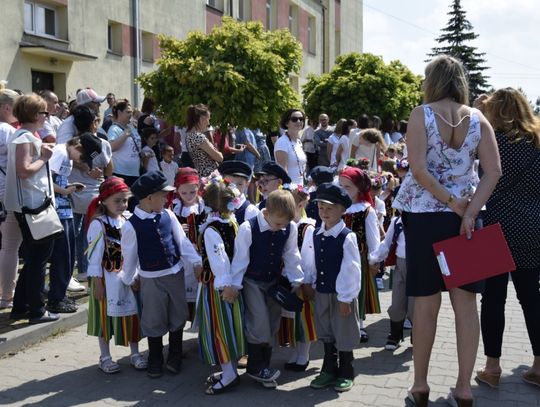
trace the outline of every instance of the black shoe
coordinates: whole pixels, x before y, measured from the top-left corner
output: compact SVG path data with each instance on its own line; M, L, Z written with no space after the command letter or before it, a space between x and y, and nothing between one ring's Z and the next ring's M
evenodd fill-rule
M163 358L162 349L163 351L162 337L147 337L149 350L148 358L147 375L152 378L160 378L163 374Z
M228 384L227 385L223 385L221 381L221 378L219 379L214 383L207 387L205 391L206 396L207 395L217 395L226 392L240 383L240 377L237 375L235 379ZM213 387L217 384L221 384L221 388L217 388Z
M47 310L50 312L55 313L73 313L77 311L77 306L71 303L69 303L64 300L60 301L61 302L50 304L50 302L47 306Z
M180 353L171 353L169 352L166 363L166 368L170 373L177 374L180 372L182 364L182 354Z
M163 374L163 367L162 363L151 363L149 359L147 369L147 375L151 378L160 378Z
M51 322L57 321L60 317L58 314L50 313L49 311L45 311L45 312L42 316L29 319L29 323L32 324L37 324Z
M300 364L289 362L291 363L285 363L284 368L285 370L299 372L304 372L307 368L309 364L309 361L304 364Z
M77 305L76 300L70 297L66 296L62 301L68 304L72 304L76 306Z
M27 311L23 312L15 312L11 311L9 318L13 320L16 320L29 319L29 315Z
M367 333L364 329L361 329L360 332L360 341L361 343L365 343L368 342L369 338L368 334Z

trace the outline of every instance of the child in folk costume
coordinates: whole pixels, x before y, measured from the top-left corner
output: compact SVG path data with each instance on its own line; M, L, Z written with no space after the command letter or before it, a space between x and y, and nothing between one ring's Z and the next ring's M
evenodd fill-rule
M240 192L234 184L230 184L219 176L211 176L209 183L204 192L205 203L210 210L207 220L201 227L200 246L203 262L203 271L201 277L201 288L198 300L197 315L199 330L199 350L204 361L211 365L220 364L222 372L209 376L207 380L208 387L204 393L211 395L223 393L239 383L236 361L245 354L245 341L243 329L243 300L239 292L241 284L232 280L231 263L234 251L234 245L238 226L232 214L234 210L240 206Z
M371 181L367 173L364 171L354 167L346 167L339 175L339 183L347 192L352 201L352 205L347 210L344 219L345 223L357 236L358 243L362 264L362 287L359 298L359 305L361 325L361 342L368 342L368 337L367 333L363 327L363 322L366 314L380 313L380 306L378 294L374 276L378 271L378 265L375 263L370 263L368 259L368 255L374 252L380 243L380 237L379 226L376 213L373 208L373 202L370 195Z
M305 289L310 286L301 286L306 288L297 292L298 296L302 299L303 303L302 311L296 312L283 311L279 333L278 334L280 345L284 346L289 345L291 348L291 352L288 362L284 365L285 370L301 372L307 369L309 362L309 353L311 342L317 339L314 322L313 308L314 306L312 289L305 293ZM308 240L306 236L312 235L315 227L315 220L306 217L305 208L309 199L309 194L307 189L300 185L292 184L285 184L284 189L289 190L292 194L296 204L294 221L298 229L298 248L301 253L313 249L306 244Z
M248 220L254 217L259 213L259 209L246 198L246 193L251 180L252 172L251 167L243 161L230 160L228 161L224 161L218 168L219 173L225 178L231 181L237 187L241 194L240 198L240 205L234 212L237 223L240 225L246 220Z
M258 209L261 210L265 208L267 198L270 193L279 189L280 185L291 183L291 179L286 170L274 161L269 161L263 165L262 169L255 174L257 178L257 184L263 198L257 205Z
M318 228L321 224L321 220L319 216L317 203L315 201L317 194L316 190L322 183L333 182L334 178L334 169L329 167L321 166L317 166L311 171L310 176L311 180L315 187L315 189L310 194L309 201L306 206L306 211L307 217L315 220Z
M147 363L138 351L138 343L141 338L137 302L131 287L124 284L119 275L123 265L122 249L120 243L121 228L126 221L123 214L127 207L128 199L130 195L129 188L121 178L110 177L99 187L99 195L91 203L88 210L87 219L91 220L88 229L87 236L89 244L88 255L88 277L91 277L90 284L91 293L89 301L87 334L98 337L100 351L99 368L106 373L114 373L120 370L119 365L111 358L109 346L110 337L114 336L115 344L125 346L129 344L131 351L130 361L134 368L140 370L146 369Z
M206 218L206 214L204 210L205 205L203 200L199 195L199 191L200 185L198 173L195 169L189 167L185 167L178 170L175 179L174 186L176 189L176 197L172 200L171 209L179 221L186 235L196 248L199 236L199 228L204 222ZM198 282L193 272L191 264L184 264L185 289L186 300L188 304L189 316L189 321L194 322L195 308Z
M300 302L297 296L287 291L283 293L276 288L283 274L294 288L301 286L304 277L300 264L300 255L297 245L297 228L292 220L295 214L295 205L293 197L288 191L278 190L270 193L267 198L265 207L257 216L242 224L236 237L233 261L231 266L234 286L242 285L245 304L245 331L248 350L247 374L255 380L262 383L264 387L273 388L277 386L276 379L280 376L280 371L270 367L272 352L280 322L282 305L287 308L286 302Z
M317 389L333 386L336 391L343 392L351 389L354 381L353 350L358 344L360 340L358 300L362 278L360 253L356 234L347 227L342 219L346 209L351 206L351 200L344 189L331 183L325 183L319 186L317 200L322 223L312 234L306 236L305 243L308 249L302 251L302 263L305 274L305 281L315 285L315 324L318 338L324 343L324 360L320 374L311 382L310 387Z
M128 285L133 285L137 278L140 283L140 296L142 305L141 322L142 332L148 339L149 350L147 375L155 379L163 374L163 335L169 332L169 351L166 363L167 370L174 374L179 373L182 362L182 345L183 329L188 316L187 304L185 299L184 264L191 264L195 273L201 273L201 260L193 245L186 236L179 222L173 212L164 208L167 200L168 192L173 191L174 187L169 186L165 175L160 171L150 171L141 176L132 184L131 191L139 201L132 215L122 228L121 242L124 258L124 268L120 273L123 282Z

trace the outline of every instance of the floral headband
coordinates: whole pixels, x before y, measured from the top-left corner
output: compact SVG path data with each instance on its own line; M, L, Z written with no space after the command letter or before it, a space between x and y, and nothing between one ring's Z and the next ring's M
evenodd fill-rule
M404 159L402 160L398 160L396 163L396 168L398 169L409 170L409 165L408 160Z
M235 184L228 179L224 177L216 170L207 177L202 177L202 182L205 186L211 184L219 184L219 183L223 184L233 192L234 197L227 205L227 209L232 212L238 209L242 204L242 194ZM210 213L214 211L211 207L205 206L205 212Z
M296 191L304 194L309 195L309 190L302 185L293 183L288 183L286 184L280 185L280 187L278 188L282 189L287 190L291 192Z

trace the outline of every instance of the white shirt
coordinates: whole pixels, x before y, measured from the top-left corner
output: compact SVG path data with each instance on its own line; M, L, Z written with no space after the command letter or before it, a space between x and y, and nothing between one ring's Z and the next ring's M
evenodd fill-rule
M340 137L339 137L334 133L328 138L327 142L332 145L332 149L331 153L330 162L331 165L336 165L336 158L337 150L339 143Z
M222 238L214 228L208 228L207 225L215 221L227 224L230 221L214 215L208 218L206 222L202 225L201 230L203 230L206 253L208 254L208 259L211 270L215 278L214 283L214 287L219 290L229 286L233 286L233 277L231 271L231 261L226 252L224 243ZM240 290L241 286L240 286L233 287Z
M301 139L303 146L304 151L307 153L315 153L314 136L315 129L313 127L309 126L303 130L302 134Z
M374 203L375 209L374 207L377 216L378 222L378 224L382 227L384 222L384 218L386 215L386 209L385 202L378 197L376 196L374 199Z
M307 160L307 158L303 149L301 141L297 138L296 143L292 143L288 136L286 134L279 137L274 147L274 152L281 151L287 153L287 172L293 183L300 185L304 185L304 176Z
M129 129L131 130L131 134L119 148L112 153L112 157L114 168L114 172L121 175L138 177L140 172L140 161L141 139L138 133L134 127L128 124ZM108 130L107 136L110 142L111 142L119 138L124 132L124 128L120 127L117 123L113 123Z
M369 211L365 221L366 240L368 248L368 254L372 254L378 247L380 243L380 235L377 216L374 210L369 203L365 202L361 202L359 203L355 203L350 207L346 210L346 214L359 212L364 210L369 207ZM370 262L370 264L375 264L375 262L373 263Z
M336 155L337 153L337 148L341 147L342 151L340 157L336 157L336 160L338 164L338 170L340 170L344 168L350 156L350 140L348 136L341 136L338 142L338 146L336 149Z
M242 287L242 280L249 264L250 258L250 249L252 242L252 232L250 222L244 222L239 228L238 234L235 239L235 247L233 259L231 267L232 281L232 285L236 287ZM302 271L300 254L297 245L297 226L291 221L289 236L284 247L282 257L284 264L283 273L288 279L294 288L303 283L304 275ZM263 214L265 209L257 215L257 220L261 233L270 230L270 227L264 218Z
M192 214L198 215L204 211L205 205L203 199L199 197L196 202L188 206L184 205L180 198L175 198L172 202L172 212L179 217L184 217L186 218Z
M149 171L158 171L160 170L158 162L154 152L151 147L147 146L146 146L142 148L142 153L148 158L146 170Z
M403 135L399 132L395 131L397 132L393 132L390 136L393 143L397 143L398 142L402 139L403 139Z
M66 144L57 144L53 149L52 155L49 161L49 167L52 172L59 175L67 177L71 174L73 167L73 161L69 159L69 155L67 151L67 147Z
M57 136L57 132L62 123L62 120L61 120L57 117L53 115L49 115L47 119L46 119L44 123L44 127L40 129L37 131L40 137L43 139L51 135L56 139Z
M0 122L0 167L4 172L0 171L0 200L4 200L5 187L6 175L7 171L8 155L8 144L11 138L16 131L14 127L4 122Z
M244 222L255 217L259 214L260 211L257 206L254 205L250 203L247 207L244 214ZM240 197L239 207L240 206L247 200L247 199L243 193Z
M389 253L393 238L394 232L394 227L396 219L398 219L397 223L401 223L401 219L397 217L393 217L384 239L380 244L377 250L369 254L369 262L372 264L379 263L386 259ZM405 240L404 233L403 231L398 235L396 251L396 256L400 258L405 259L406 258L405 245Z
M358 297L361 287L361 267L360 254L357 239L355 234L352 232L345 237L343 248L343 257L341 260L340 270L336 279L336 287L337 297L340 302L349 303ZM316 284L317 275L314 246L313 241L313 233L309 234L306 233L302 250L302 265L305 275L305 283ZM325 230L325 225L323 221L317 235L323 234L323 236L336 238L346 225L341 219L337 224L328 230Z
M123 270L119 273L123 282L128 285L132 285L137 275L147 278L155 278L178 273L182 268L184 263L189 263L193 265L202 263L199 255L192 244L187 237L175 215L170 210L162 209L161 214L168 214L170 218L173 237L178 247L181 257L180 261L173 267L157 271L145 271L140 268L137 246L138 245L137 236L135 230L130 222L126 222L122 228L121 246L124 259L124 265ZM153 219L158 213L149 213L144 211L137 206L134 211L134 215L142 219Z
M165 175L167 178L168 185L173 186L174 186L174 183L176 175L178 171L179 166L178 165L175 161L171 161L170 163L164 162L166 161L161 161L161 167L162 171Z
M74 117L69 115L62 123L59 127L56 133L56 140L57 144L63 144L73 138L77 132L77 130L74 124Z

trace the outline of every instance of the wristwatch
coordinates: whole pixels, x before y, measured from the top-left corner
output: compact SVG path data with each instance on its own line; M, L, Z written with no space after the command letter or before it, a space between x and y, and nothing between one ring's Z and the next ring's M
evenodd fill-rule
M452 193L451 193L447 201L446 200L446 205L450 205L456 198L454 194Z

